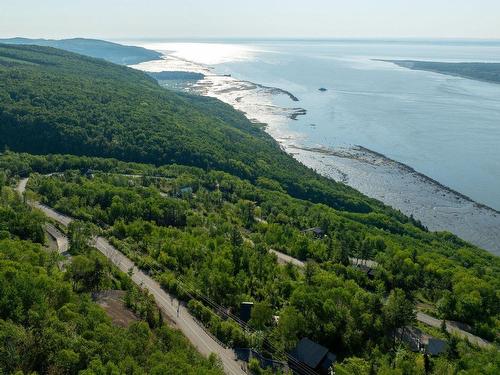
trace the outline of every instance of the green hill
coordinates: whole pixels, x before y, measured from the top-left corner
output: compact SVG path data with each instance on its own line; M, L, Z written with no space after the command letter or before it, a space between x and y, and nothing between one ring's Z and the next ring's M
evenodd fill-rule
M405 217L346 186L321 177L295 160L283 151L276 142L259 127L248 121L243 114L215 99L173 93L160 87L153 78L136 70L87 57L47 47L0 45L0 147L37 154L62 153L93 156L112 157L126 161L144 162L159 165L174 163L220 169L246 179L283 189L295 197L327 204L335 208L358 212L384 211L401 221L408 221Z
M57 48L92 57L99 58L118 64L126 65L130 65L161 58L161 53L143 48L134 46L126 46L106 41L91 39L78 38L58 40L18 38L12 38L10 39L0 39L0 43L23 45L36 45Z
M473 333L498 343L499 313L500 259L444 233L425 232L409 226L379 228L373 224L378 214L356 214L364 221L358 221L355 215L293 198L281 192L259 187L223 172L176 165L158 167L109 159L57 155L37 156L8 152L0 155L0 176L12 180L16 175L30 173L29 189L44 203L60 212L101 228L102 235L163 287L185 301L193 314L219 339L229 346L262 348L252 335L226 316L226 310L238 315L241 301L256 302L249 325L276 348L292 349L301 338L307 337L331 350L343 364L335 367L339 374L368 374L368 371L354 371L348 363L359 359L362 367L375 367L377 374L414 374L403 370L421 366L415 374L424 374L422 354L408 352L404 344L394 345L393 329L415 323L412 312L416 305L438 318L459 321L470 325ZM448 341L451 350L443 356L429 359L428 374L475 374L474 369L489 367L485 374L497 374L500 367L497 349L481 350L444 334L438 330L419 325L423 331ZM271 250L277 250L307 262L303 272L280 264ZM377 260L378 265L372 274L365 268L352 265L349 257ZM306 231L319 223L325 232L323 236ZM13 235L20 235L19 221L12 217ZM280 352L269 345L271 355L281 359ZM24 227L36 226L39 221L31 220ZM0 229L3 217L10 218L11 214L0 216ZM280 316L279 322L273 322L273 316Z

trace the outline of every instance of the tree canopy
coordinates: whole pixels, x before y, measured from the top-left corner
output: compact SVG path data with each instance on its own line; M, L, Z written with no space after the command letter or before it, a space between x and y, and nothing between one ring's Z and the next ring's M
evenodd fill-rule
M105 311L91 299L89 292L110 288L123 288L130 294L129 305L139 310L139 305L146 305L146 311L155 305L150 300L146 299L138 288L133 287L129 277L112 268L107 260L94 251L85 251L74 257L68 271L60 270L60 257L46 248L42 229L43 221L39 213L30 211L19 200L16 194L3 181L0 187L0 211L14 210L16 217L0 215L1 236L0 241L0 374L31 373L48 374L175 374L223 374L218 364L201 357L180 333L166 326L157 319L139 319L127 328L114 326ZM42 233L41 237L32 235L32 233Z
M398 360L389 353L398 348L393 339L397 329L414 323L415 305L420 302L436 306L437 316L470 324L476 333L494 341L498 327L499 259L448 234L430 233L407 224L394 231L324 205L297 199L285 193L261 187L226 173L176 165L159 167L68 156L44 158L8 153L3 156L21 168L49 168L51 164L73 168L50 176L31 176L30 186L43 202L62 212L101 227L114 245L160 282L163 287L189 301L190 310L222 341L233 346L250 346L267 352L269 343L281 350L291 350L301 337L308 337L327 347L338 355L340 360L358 357L368 362L361 364L354 359L346 363L347 368L357 365L364 367L390 366ZM254 333L248 333L221 311L237 315L242 301L253 301L255 305L249 324ZM468 369L472 351L485 360L482 351L460 344L457 355L465 362L459 365L456 359L450 359L449 365L457 369ZM308 261L303 271L288 265L279 265L271 248ZM353 257L375 259L379 264L372 279L348 260ZM399 366L414 366L420 358L408 351L399 361ZM306 229L321 225L325 235L320 238ZM92 290L94 283L91 279L78 285ZM339 249L343 249L347 262L337 256ZM85 276L85 269L95 263L87 262L80 273ZM431 362L438 369L438 359Z

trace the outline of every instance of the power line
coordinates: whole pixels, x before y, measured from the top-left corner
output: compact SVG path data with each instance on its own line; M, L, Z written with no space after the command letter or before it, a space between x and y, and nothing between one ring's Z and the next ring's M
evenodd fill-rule
M184 285L180 285L183 290L189 295L193 298L190 291L195 293L213 307L220 311L230 319L235 320L237 324L243 325L246 330L250 332L255 332L248 325L232 314L225 312L222 306L211 300L208 297L204 296L199 292L193 289L189 289ZM278 353L282 353L289 361L294 363L299 369L303 371L307 374L316 375L316 372L314 372L309 368L305 367L305 365L300 362L292 356L285 352L275 347L269 340L265 339L267 341L267 345L271 347L274 351Z
M273 351L286 357L288 361L292 362L299 370L307 375L317 375L317 373L309 367L304 364L288 353L278 348L268 339L264 338L265 342ZM204 296L199 292L191 287L190 291L195 293L209 304L214 307L218 310L223 312L228 318L234 320L239 324L243 326L247 331L252 332L256 332L239 318L230 313L224 312L223 306L219 305L208 297ZM180 285L191 297L193 296L187 290L186 286ZM182 284L186 284L185 282Z
M225 308L214 301L209 297L204 295L192 286L186 281L185 277L181 275L177 275L177 277L180 281L180 286L191 298L196 299L191 295L193 293L200 297L204 301L218 311L219 311L228 318L231 319L241 326L247 331L251 333L255 333L255 330L250 327L247 323L243 321L238 317L231 313L227 312ZM269 339L265 338L264 344L266 344L275 352L284 356L288 361L293 363L297 368L307 375L316 375L318 373L285 351L276 347Z

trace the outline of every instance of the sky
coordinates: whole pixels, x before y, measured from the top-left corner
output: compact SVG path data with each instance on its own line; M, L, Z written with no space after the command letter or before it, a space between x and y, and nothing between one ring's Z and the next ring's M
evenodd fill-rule
M77 37L93 37L109 39L152 38L268 38L455 38L480 39L500 39L500 0L254 0L248 1L228 0L0 0L0 37L12 37L16 36L54 38Z

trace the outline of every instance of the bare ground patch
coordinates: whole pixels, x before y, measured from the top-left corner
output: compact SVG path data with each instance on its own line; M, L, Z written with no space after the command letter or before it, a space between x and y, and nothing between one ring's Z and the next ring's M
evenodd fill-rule
M126 292L119 290L110 290L93 294L93 298L99 306L101 306L112 320L112 323L117 326L124 327L129 327L133 323L141 319L132 312L132 311L127 308L124 302L124 299Z

